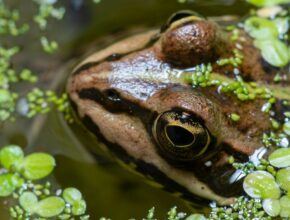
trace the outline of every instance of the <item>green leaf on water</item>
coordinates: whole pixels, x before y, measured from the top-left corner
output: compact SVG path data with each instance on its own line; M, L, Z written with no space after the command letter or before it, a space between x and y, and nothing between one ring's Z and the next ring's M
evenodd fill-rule
M46 218L50 218L58 215L62 213L65 207L65 203L63 199L59 197L53 196L49 197L48 197L38 202L37 206L36 207L35 212L42 217Z
M290 121L286 122L285 122L283 126L283 129L284 133L285 133L290 136Z
M273 21L276 26L278 31L280 35L285 34L289 29L289 17L277 17L279 18L275 18Z
M205 216L201 214L193 214L189 216L184 220L206 220Z
M280 204L279 200L275 199L265 199L262 204L263 206L264 211L270 216L275 217L279 215L280 213L281 207L280 209Z
M276 177L277 182L280 186L283 189L287 191L290 191L290 168L284 168L286 169L282 169L277 172Z
M22 194L21 195L19 199L19 202L21 206L24 210L33 214L34 212L35 214L36 205L37 207L38 200L37 196L32 192L25 192Z
M78 189L71 187L70 188L66 188L63 192L63 197L65 200L67 202L72 205L77 201L81 200L82 199L82 195L80 191Z
M76 216L81 215L83 215L85 213L86 209L86 202L83 200L78 200L77 202L76 200L72 206L72 214Z
M278 168L284 168L290 166L290 148L279 148L269 155L268 159L271 165L272 165Z
M271 6L281 4L285 4L290 3L290 0L247 0L249 3L254 5L258 7Z
M290 59L289 49L286 44L278 39L272 38L273 39L269 39L255 40L254 45L261 50L262 56L268 63L276 67L283 67L289 63Z
M255 171L246 176L244 180L243 185L244 190L250 197L254 198L258 198L267 199L267 198L278 199L280 196L280 189L273 176L269 173L265 171Z
M9 174L4 174L0 175L0 197L5 197L11 195L15 190L16 189L15 178L13 174L11 174L7 173Z
M286 196L284 196L280 198L280 208L281 206L280 216L285 218L289 218L290 216L290 198Z
M0 154L0 161L2 166L7 169L10 169L12 165L20 164L19 163L23 161L24 155L22 150L19 146L13 145L8 145L1 149Z
M49 175L53 170L55 165L55 161L53 157L51 155L44 153L34 153L24 158L23 165L22 165L24 170L23 174L27 179L31 180L35 180L43 178Z
M256 39L262 39L277 38L279 35L278 29L275 23L265 18L257 17L254 16L247 19L244 24L244 29L245 27L246 32L248 32L250 36Z

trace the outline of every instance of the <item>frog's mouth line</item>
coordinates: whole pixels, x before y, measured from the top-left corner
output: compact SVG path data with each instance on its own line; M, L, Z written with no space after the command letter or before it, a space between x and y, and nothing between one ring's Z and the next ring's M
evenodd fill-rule
M242 180L232 183L229 182L230 177L236 170L229 164L223 162L230 151L228 144L222 143L220 146L220 151L213 156L211 160L212 166L207 166L205 160L195 161L190 164L190 166L176 166L178 169L193 173L199 180L205 184L218 195L229 197L240 195L242 191L241 184ZM155 113L129 100L124 99L114 90L105 90L104 92L100 91L95 88L88 88L80 90L78 93L79 98L85 100L91 100L101 105L108 111L114 114L117 113L123 113L135 116L141 120L147 129L147 132L152 135L152 129L147 127L154 119L157 113ZM121 146L111 143L103 137L97 126L87 114L82 120L86 127L98 137L101 137L101 141L110 146L110 151L112 151L123 161L128 164L132 163L137 165L137 171L146 175L149 175L159 182L163 185L170 186L184 194L184 198L195 201L197 199L188 198L188 194L192 195L189 197L196 197L196 195L191 194L188 190L180 185L158 169L153 165L140 160L138 160L129 155ZM109 99L107 95L109 91L111 98ZM216 166L220 161L224 163ZM157 145L152 137L152 139L155 146ZM169 162L171 161L166 161L173 166L175 165ZM200 203L203 201L196 201Z

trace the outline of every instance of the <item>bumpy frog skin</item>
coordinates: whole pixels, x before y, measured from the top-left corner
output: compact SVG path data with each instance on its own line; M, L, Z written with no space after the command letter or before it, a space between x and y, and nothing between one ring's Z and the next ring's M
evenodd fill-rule
M72 103L80 119L87 128L108 146L109 150L128 165L132 165L139 172L161 184L169 191L176 192L183 197L200 204L213 200L221 204L228 204L233 201L233 197L241 193L241 179L233 179L234 170L227 160L232 155L239 161L247 161L249 156L262 146L261 135L271 129L269 115L260 111L265 101L258 98L252 101L243 102L238 100L235 96L225 93L219 93L216 87L194 88L183 80L181 76L185 72L202 63L211 63L214 72L229 78L234 78L234 67L230 65L220 66L215 62L219 59L231 57L233 49L237 46L230 38L231 33L226 31L216 23L193 15L174 16L169 23L162 31L154 30L127 38L93 54L76 67L68 82L68 92ZM243 62L239 67L240 74L245 81L252 81L265 85L273 82L277 69L266 63L262 58L259 50L254 47L251 39L244 31L240 30L241 41L239 47L244 56ZM281 84L276 84L276 88L288 87L290 82L285 69L279 72L284 80ZM274 107L277 113L275 117L278 121L282 119L279 114L283 109L280 99ZM235 122L228 116L234 112L240 114L241 121ZM181 146L174 146L176 140ZM181 134L172 134L172 130Z

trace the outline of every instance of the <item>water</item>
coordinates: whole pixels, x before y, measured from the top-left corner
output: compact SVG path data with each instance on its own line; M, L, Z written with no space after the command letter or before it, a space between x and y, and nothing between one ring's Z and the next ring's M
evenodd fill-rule
M61 188L72 186L79 188L82 192L88 205L88 211L94 220L104 216L114 219L126 219L133 218L140 219L146 216L148 209L155 205L157 217L163 218L170 207L177 205L181 211L189 212L190 208L178 198L168 193L147 184L145 180L121 167L108 156L95 158L85 150L83 142L94 145L97 150L99 144L92 139L88 141L87 134L77 127L69 127L59 114L53 113L46 116L41 116L31 120L18 117L16 123L8 123L1 127L0 136L0 145L9 144L18 144L24 147L25 152L45 151L53 154L56 158L57 164L52 181ZM196 0L189 4L180 4L173 0L148 0L144 1L128 0L104 0L96 6L89 1L75 0L73 1L60 1L58 5L65 5L67 11L65 19L61 21L52 21L47 32L49 39L57 39L61 48L55 56L51 57L41 52L37 38L41 34L36 28L25 38L17 39L17 42L23 45L26 52L22 56L17 56L15 61L21 66L29 67L39 74L40 78L39 87L45 89L50 88L63 92L65 81L74 65L85 56L123 36L150 27L158 27L175 11L183 9L195 10L205 16L216 16L228 14L233 15L244 15L248 10L248 6L242 1L212 1ZM25 1L8 0L11 7L20 8L23 14L26 20L35 9ZM0 219L9 219L6 205L0 205ZM28 89L26 85L15 88L22 93ZM13 39L11 44L15 44Z

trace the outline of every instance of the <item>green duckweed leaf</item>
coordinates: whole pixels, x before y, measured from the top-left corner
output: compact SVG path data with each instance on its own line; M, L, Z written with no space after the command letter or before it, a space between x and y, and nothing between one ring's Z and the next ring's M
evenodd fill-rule
M290 136L290 121L286 122L285 122L283 126L283 129L284 133L285 133Z
M247 32L248 32L250 36L256 39L263 39L276 38L280 35L279 34L277 27L274 22L271 21L267 19L259 17L251 17L245 21L244 27L246 31Z
M286 33L289 29L289 17L281 18L280 17L273 20L273 21L276 26L277 29L280 35L282 35Z
M55 164L55 160L54 159L51 155L44 153L34 153L24 158L23 165L24 170L23 174L27 179L31 180L35 180L43 178L47 176L51 173L54 168Z
M63 197L65 200L67 202L72 205L77 201L78 201L82 199L82 195L80 191L78 189L70 187L71 188L66 188L63 192Z
M7 173L9 174L4 174L0 175L0 197L5 197L11 195L15 190L16 189L15 178L13 174L11 174Z
M81 215L83 215L85 213L86 209L86 202L83 200L79 200L75 202L74 203L72 206L72 214L76 216Z
M279 200L275 199L265 199L263 202L263 208L264 210L269 216L274 217L278 216L280 213L281 207L280 209L280 204Z
M38 202L37 206L36 207L35 212L42 217L47 218L53 217L58 215L62 213L65 207L65 203L63 199L59 197L53 196L49 197L48 197Z
M189 216L184 220L206 220L205 216L201 214L193 214Z
M290 0L247 0L249 3L254 5L258 7L269 6L277 5L279 4L283 4L290 3Z
M274 39L269 39L257 40L254 42L255 46L261 50L262 57L270 64L276 67L283 67L288 64L290 60L289 49L286 44L279 40L272 38Z
M10 169L12 165L20 164L19 163L23 161L24 155L22 150L19 146L13 145L8 145L1 149L0 154L0 161L3 167L7 169Z
M278 199L280 196L280 189L273 176L269 173L265 171L256 171L252 173L248 174L244 180L243 185L244 190L250 197L255 198L261 198L265 199L267 198Z
M268 159L271 165L272 165L279 168L284 168L290 166L290 148L279 148L269 155Z
M290 217L290 198L286 196L284 196L280 198L280 208L281 206L280 216L286 218Z
M22 208L26 211L31 213L31 214L35 213L35 210L37 206L38 200L37 196L32 192L25 192L22 194L21 195L19 199L19 202Z
M286 169L282 169L277 172L276 177L277 182L280 186L283 189L287 191L290 191L290 168L284 168Z

